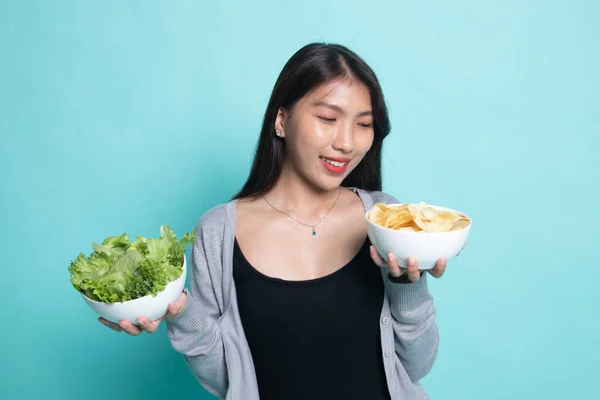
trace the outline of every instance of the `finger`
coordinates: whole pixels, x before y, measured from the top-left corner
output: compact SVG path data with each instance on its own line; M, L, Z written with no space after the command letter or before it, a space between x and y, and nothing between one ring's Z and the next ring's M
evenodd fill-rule
M389 268L390 274L394 277L399 277L404 273L403 269L399 267L396 256L392 253L388 253L387 262Z
M176 316L183 312L185 310L188 298L188 296L187 292L182 292L180 296L176 302L175 301L175 305L171 311Z
M141 329L142 330L150 334L154 333L158 327L161 321L162 320L159 320L151 321L144 317L138 317L137 321Z
M380 256L375 246L371 245L370 248L370 254L372 259L376 265L380 267L384 267L388 265L387 264L385 260Z
M407 272L409 280L413 282L418 281L420 278L420 273L416 259L413 257L409 257L407 261Z
M168 304L167 312L163 316L156 320L151 322L158 326L162 322L167 319L176 317L184 311L187 301L187 294L184 292L182 292L178 299L173 303Z
M122 329L127 333L133 336L138 336L141 332L141 328L138 327L126 320L120 320L119 324Z
M117 324L107 320L102 317L99 317L98 320L101 323L105 326L109 328L118 332L122 332L124 330Z
M187 294L184 292L182 292L178 299L173 303L169 303L168 307L168 311L166 315L165 314L165 318L172 318L176 317L181 314L184 310L186 306L187 300Z
M441 278L444 273L446 269L447 262L445 258L440 258L433 269L428 270L429 274L436 278Z

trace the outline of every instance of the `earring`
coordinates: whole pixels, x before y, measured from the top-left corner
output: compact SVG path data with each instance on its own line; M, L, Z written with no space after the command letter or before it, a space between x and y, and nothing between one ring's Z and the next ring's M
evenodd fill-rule
M276 130L275 133L279 138L281 135L281 131L280 130Z

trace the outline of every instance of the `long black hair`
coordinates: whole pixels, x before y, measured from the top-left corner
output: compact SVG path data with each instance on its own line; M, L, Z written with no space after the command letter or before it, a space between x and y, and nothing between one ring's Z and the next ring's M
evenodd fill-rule
M381 190L381 155L383 139L390 133L390 123L388 113L381 87L375 74L362 58L347 48L337 44L313 43L303 47L294 54L285 65L276 82L265 113L261 132L249 177L240 192L233 199L260 197L268 193L274 186L282 171L285 152L285 141L274 135L274 125L280 108L291 110L295 103L312 90L325 83L335 79L346 78L358 80L368 88L371 98L373 117L374 139L372 146L361 161L341 184L347 187L355 187L367 190Z

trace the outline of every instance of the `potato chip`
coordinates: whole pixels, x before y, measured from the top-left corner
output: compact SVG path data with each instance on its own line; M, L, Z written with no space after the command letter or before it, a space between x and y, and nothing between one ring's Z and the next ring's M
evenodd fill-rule
M415 224L412 225L403 227L402 227L396 230L400 231L419 232L424 232Z
M448 232L465 228L470 224L470 220L463 214L454 211L444 210L437 210L422 201L418 204L406 204L390 206L380 203L375 204L368 215L368 219L375 224L391 229L400 231L419 232Z
M458 230L464 228L470 224L468 223L470 223L468 219L464 218L465 219L460 219L454 222L451 228L451 231Z

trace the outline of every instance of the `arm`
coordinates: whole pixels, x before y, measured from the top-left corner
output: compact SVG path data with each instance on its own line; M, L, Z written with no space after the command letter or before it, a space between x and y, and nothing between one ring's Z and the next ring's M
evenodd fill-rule
M439 340L438 331L435 321L435 309L432 298L427 287L427 274L423 274L418 281L411 283L395 283L388 277L384 278L387 293L390 299L390 304L394 334L396 354L413 382L417 382L429 373L437 357Z
M207 391L220 398L225 398L228 388L227 370L219 322L220 312L213 286L220 284L211 269L220 268L221 259L219 254L210 254L209 247L204 245L204 236L209 235L199 225L197 242L192 246L189 273L190 288L187 292L187 301L184 311L175 318L167 320L168 335L174 349L184 355L185 362L198 381Z
M436 313L432 297L429 292L427 284L427 273L422 273L418 281L412 282L408 279L406 274L398 278L391 277L386 267L383 278L385 289L389 297L396 353L411 380L417 382L429 373L437 357L439 340L438 330L435 321ZM383 192L373 192L371 196L373 203L380 202L387 204L394 204L401 203L397 199Z

